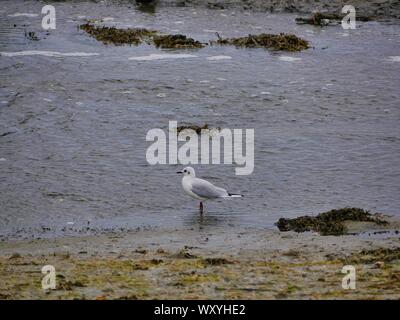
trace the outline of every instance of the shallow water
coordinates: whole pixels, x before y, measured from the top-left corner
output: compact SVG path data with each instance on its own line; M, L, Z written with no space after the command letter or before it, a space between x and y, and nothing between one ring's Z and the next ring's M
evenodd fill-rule
M97 230L146 227L254 227L272 228L278 218L317 213L334 208L353 206L400 216L400 109L400 25L396 23L361 22L356 30L344 30L339 26L320 28L294 24L295 15L258 13L190 8L156 8L155 13L142 12L127 2L56 2L57 29L48 32L41 30L41 1L15 1L4 4L0 10L0 53L0 94L0 234L4 236L34 236L48 230L52 236L85 229L87 222ZM251 176L236 176L233 165L197 165L197 173L218 185L245 194L245 198L206 204L206 214L200 220L197 210L198 203L183 194L179 176L175 174L180 165L149 166L144 155L150 143L145 141L146 132L153 128L168 129L168 120L219 127L255 129L255 170ZM105 18L104 24L122 27L144 27L170 33L182 33L201 41L216 40L216 31L226 38L264 32L290 32L311 41L313 48L300 53L271 53L262 49L238 49L231 47L208 47L198 50L159 50L151 46L105 46L76 27L89 19ZM24 36L25 30L35 32L40 41L30 40ZM162 59L161 54L181 54L175 59Z

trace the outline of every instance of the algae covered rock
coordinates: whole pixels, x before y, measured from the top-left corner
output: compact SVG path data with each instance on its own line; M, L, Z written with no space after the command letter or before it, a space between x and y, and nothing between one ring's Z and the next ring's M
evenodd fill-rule
M210 42L211 44L224 45L233 45L237 47L256 48L264 48L272 50L283 51L299 51L304 50L309 48L309 44L307 40L300 38L295 35L282 33L278 34L268 34L264 33L257 35L249 35L245 37L233 38L221 38L217 32L218 40Z
M342 235L346 233L347 229L344 223L346 221L372 222L382 226L389 223L382 219L376 214L372 214L360 208L343 208L341 209L336 209L322 213L316 216L302 216L297 218L291 219L280 218L276 224L276 225L280 231L293 231L297 232L314 231L318 232L322 235Z

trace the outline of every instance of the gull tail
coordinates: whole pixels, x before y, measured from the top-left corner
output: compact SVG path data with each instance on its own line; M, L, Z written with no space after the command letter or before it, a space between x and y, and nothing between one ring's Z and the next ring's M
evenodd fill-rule
M234 198L243 197L243 195L239 194L228 193L228 196Z

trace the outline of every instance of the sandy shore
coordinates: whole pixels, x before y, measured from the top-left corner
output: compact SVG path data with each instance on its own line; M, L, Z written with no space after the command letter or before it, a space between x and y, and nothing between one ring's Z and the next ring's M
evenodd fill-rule
M25 241L3 241L0 245L0 299L207 299L400 299L400 252L399 223L391 223L390 232L367 233L363 235L323 236L313 233L278 232L274 230L250 229L232 230L228 228L208 230L191 229L181 230L155 230L103 235ZM49 264L55 266L57 286L55 290L43 290L41 286L41 267ZM343 290L342 285L342 266L352 264L356 269L356 290Z

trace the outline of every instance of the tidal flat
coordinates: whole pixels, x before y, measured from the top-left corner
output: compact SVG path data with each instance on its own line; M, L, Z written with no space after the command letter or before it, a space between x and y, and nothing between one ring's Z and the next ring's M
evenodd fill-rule
M400 299L400 252L399 223L392 221L389 225L373 231L337 236L323 236L313 232L298 233L248 228L238 229L226 228L211 231L192 228L181 230L139 230L133 232L33 240L3 241L0 245L0 299L227 299ZM42 290L41 282L44 275L40 271L44 265L53 265L56 271L56 289ZM354 266L356 273L356 289L342 289L342 281L346 274L341 272L345 265Z
M358 16L356 29L344 30L340 24L342 1L212 0L159 0L156 5L135 5L133 1L60 1L56 3L57 27L54 31L41 28L43 2L30 0L8 1L1 10L0 53L1 84L0 107L0 299L400 299L400 197L400 126L400 63L400 1L354 1ZM196 165L198 176L245 197L232 201L207 203L204 217L198 217L197 203L183 194L180 178L176 173L182 165L150 165L145 156L150 144L145 135L153 129L169 130L169 120L182 124L175 130L230 129L255 130L254 174L237 177L235 165ZM389 223L382 223L362 212L351 210L339 217L335 209L349 206L391 215ZM55 267L55 289L42 289L43 266ZM343 289L345 265L355 269L355 289ZM347 221L361 215L361 221Z

